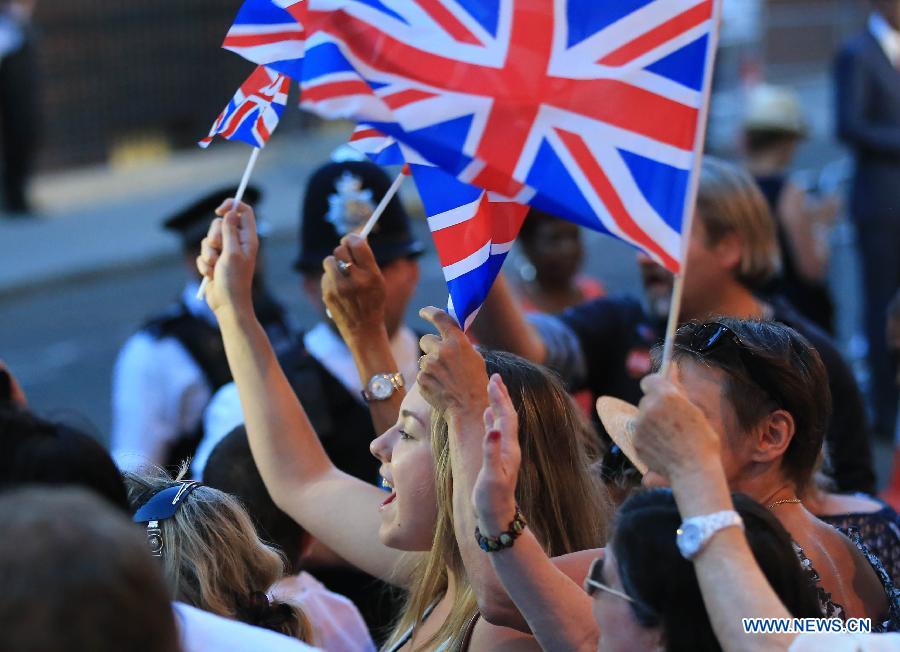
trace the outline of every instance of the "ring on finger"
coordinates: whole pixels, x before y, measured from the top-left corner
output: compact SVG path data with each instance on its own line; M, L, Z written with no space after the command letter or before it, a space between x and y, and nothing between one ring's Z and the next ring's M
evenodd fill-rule
M421 355L418 361L418 367L420 371L423 369L424 363L426 359L427 355Z
M338 259L337 264L338 269L343 276L349 276L350 272L350 268L351 268L353 264L352 262L348 262Z

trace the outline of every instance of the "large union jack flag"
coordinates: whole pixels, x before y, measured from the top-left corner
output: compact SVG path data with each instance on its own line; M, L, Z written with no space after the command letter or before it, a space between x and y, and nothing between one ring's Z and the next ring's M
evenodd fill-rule
M523 202L636 245L675 272L682 259L682 228L687 212L695 160L699 154L719 6L715 0L555 0L308 0L303 20L306 40L302 88L302 105L325 116L355 118L392 137L458 180L492 192L490 199ZM445 264L445 269L465 260L482 279L484 240L470 237L467 246L454 247L459 260Z
M500 232L511 241L509 228L491 227L487 205L526 204L614 236L639 247L673 271L678 271L683 253L682 233L694 186L695 163L701 147L720 0L305 0L247 0L224 46L301 80L301 105L329 118L352 118L380 131L423 160L412 168L418 186L427 185L429 198L439 197L441 187L463 204L453 206L437 200L424 202L434 224L444 224L449 210L454 215L453 246L439 244L442 262L449 282L459 279L494 279L482 269L494 267L498 256L484 255L486 234ZM473 282L465 310L450 291L461 323L468 322L484 287L476 291ZM459 227L473 220L471 231Z
M258 148L263 147L278 123L286 105L289 93L290 79L283 75L265 66L259 66L238 89L235 95L214 122L208 136L198 142L200 146L206 148L217 135L228 140L240 140Z
M680 234L701 119L716 5L714 0L567 0L307 0L306 45L302 87L304 105L332 117L355 117L404 142L432 163L465 181L621 238L641 248L675 271L681 259Z

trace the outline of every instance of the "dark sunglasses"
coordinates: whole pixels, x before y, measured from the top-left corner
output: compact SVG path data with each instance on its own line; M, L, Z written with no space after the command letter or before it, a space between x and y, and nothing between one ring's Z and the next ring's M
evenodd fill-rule
M714 353L718 350L730 349L736 351L751 381L765 393L779 407L784 407L784 401L770 390L771 383L763 365L750 347L743 342L739 335L726 325L719 322L709 322L701 325L693 332L684 332L689 350L704 356Z
M598 557L592 561L587 575L584 582L584 589L591 598L595 597L598 591L602 591L618 597L632 603L637 604L637 601L625 593L611 587L604 582L602 573L604 558Z

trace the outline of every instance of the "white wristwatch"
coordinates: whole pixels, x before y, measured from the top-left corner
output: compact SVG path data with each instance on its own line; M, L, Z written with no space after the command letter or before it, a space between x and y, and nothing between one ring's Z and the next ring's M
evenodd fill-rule
M694 559L714 535L721 530L730 527L744 527L743 520L737 512L731 510L727 510L705 515L698 516L686 519L677 530L676 542L682 556L689 560Z
M400 371L392 374L388 373L382 373L373 375L368 382L366 388L362 390L361 394L366 402L378 401L382 401L391 397L396 390L404 388L404 381Z

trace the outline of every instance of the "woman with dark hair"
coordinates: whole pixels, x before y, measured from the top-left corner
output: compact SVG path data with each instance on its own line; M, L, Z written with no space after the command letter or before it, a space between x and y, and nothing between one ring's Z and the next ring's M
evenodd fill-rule
M581 235L581 229L577 224L557 218L545 212L531 208L522 225L517 240L527 262L519 268L519 277L513 281L512 286L525 312L560 313L568 307L605 295L604 286L595 279L580 273L585 258Z
M545 650L719 650L694 570L675 534L683 524L671 491L658 489L633 496L619 509L607 549L595 551L585 582L587 594L562 572L537 547L527 527L512 536L513 542L485 554ZM508 514L515 504L511 495L521 457L516 436L518 417L509 405L509 392L497 376L490 378L490 405L485 415L485 435L482 444L483 463L471 495L480 533L494 538L508 526ZM744 530L752 554L783 604L797 617L821 617L815 591L794 554L790 537L772 514L745 496L736 495L731 524Z
M594 601L593 609L601 634L600 650L632 650L641 641L640 649L658 649L674 652L712 651L721 649L711 626L693 564L680 553L674 535L683 521L670 490L656 489L634 495L620 507L606 554L595 561L585 581L585 588ZM733 494L734 509L740 517L753 556L776 593L792 615L799 618L822 617L815 591L805 580L804 572L792 549L790 536L776 518L762 506L742 494Z
M0 407L0 490L30 484L53 485L77 485L91 490L126 513L130 513L124 484L120 473L108 453L94 438L67 425L43 419L24 409L17 407Z
M831 409L831 399L823 363L808 341L790 327L771 322L723 318L715 322L684 324L676 333L673 355L674 373L689 399L702 410L722 438L722 461L731 490L746 493L771 509L791 534L797 553L816 585L826 617L869 617L878 628L900 628L900 591L894 587L881 562L864 547L855 533L852 542L813 515L804 505L801 497L812 483ZM652 470L644 476L644 484L651 486L663 480Z

